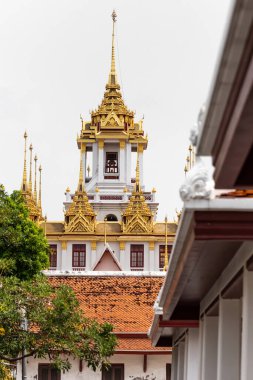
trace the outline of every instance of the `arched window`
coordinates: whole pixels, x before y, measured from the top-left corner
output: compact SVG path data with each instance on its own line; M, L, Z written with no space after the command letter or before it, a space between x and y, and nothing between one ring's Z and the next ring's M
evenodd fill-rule
M104 218L108 221L118 221L117 217L115 217L117 216L113 214L109 214Z

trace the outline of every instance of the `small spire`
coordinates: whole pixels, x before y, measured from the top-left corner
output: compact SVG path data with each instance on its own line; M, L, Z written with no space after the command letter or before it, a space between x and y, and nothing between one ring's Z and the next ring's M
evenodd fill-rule
M139 157L138 146L137 148L137 156L136 171L136 178L135 187L135 191L138 192L140 191L140 174L139 161Z
M80 149L80 167L79 176L78 187L77 191L84 191L84 183L83 168L82 151L82 149Z
M27 133L25 130L24 137L25 141L24 148L24 165L23 172L22 185L21 190L23 191L27 191L27 172L26 159L27 143Z
M117 78L115 60L115 48L114 44L115 30L115 26L117 15L115 11L116 10L113 10L112 17L113 22L112 41L112 48L111 63L111 67L109 76L108 85L117 85Z
M38 206L41 210L41 179L42 167L40 164L39 169L39 193L38 202Z
M37 161L38 159L36 154L34 158L35 167L35 171L34 186L34 198L36 205L37 203Z
M29 148L30 152L30 165L29 180L29 189L32 194L32 153L33 147L31 143Z

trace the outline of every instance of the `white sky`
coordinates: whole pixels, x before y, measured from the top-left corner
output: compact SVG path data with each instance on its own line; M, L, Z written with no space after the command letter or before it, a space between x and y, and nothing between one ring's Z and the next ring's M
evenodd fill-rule
M1 0L0 6L0 180L8 192L20 188L23 166L23 134L26 129L43 169L43 190L42 194L43 212L47 214L49 220L63 220L62 204L66 187L74 191L77 184L79 165L79 156L76 144L76 136L80 129L80 113L89 121L89 110L94 109L101 101L109 71L111 47L111 14L114 7L118 11L117 36L120 65L117 58L117 69L127 106L136 111L137 122L144 114L144 129L149 135L149 145L144 154L144 178L146 190L157 189L157 199L160 203L158 219L163 219L166 212L171 220L175 215L175 208L180 209L181 205L178 190L184 179L184 168L189 142L189 132L197 117L199 109L208 96L232 0L113 0Z

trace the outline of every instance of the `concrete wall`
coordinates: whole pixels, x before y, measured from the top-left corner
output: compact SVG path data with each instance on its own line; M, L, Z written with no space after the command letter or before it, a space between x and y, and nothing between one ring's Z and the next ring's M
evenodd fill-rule
M124 364L124 370L125 374L124 379L129 380L141 379L142 380L166 380L166 363L171 363L171 355L147 355L147 369L145 373L143 371L143 355L122 355L114 355L111 359L111 363L119 363ZM72 367L69 372L63 373L61 375L61 380L71 380L75 379L80 380L101 380L102 376L100 371L94 372L84 364L82 372L79 372L79 360L71 360ZM31 358L28 358L27 362L27 380L33 380L37 379L36 375L38 375L38 363L48 363L48 361L44 359L39 360ZM21 367L19 364L18 369L18 373L17 380L21 380Z

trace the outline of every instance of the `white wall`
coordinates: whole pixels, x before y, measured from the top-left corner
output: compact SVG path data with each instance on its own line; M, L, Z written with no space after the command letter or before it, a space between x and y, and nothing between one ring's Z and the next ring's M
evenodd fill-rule
M147 369L145 374L143 371L143 355L135 355L128 354L124 355L114 355L111 359L111 363L119 363L124 364L125 378L127 380L133 380L136 378L140 377L144 380L166 380L166 363L171 363L171 355L168 354L164 355L147 355ZM83 363L83 371L79 373L79 360L71 360L72 367L69 372L63 373L61 375L61 380L71 380L75 379L82 380L101 380L102 376L100 371L94 372ZM37 360L39 359L28 358L27 362L27 380L35 380L38 373L38 363L48 363L48 361L44 359ZM17 380L21 380L21 367L19 363Z

